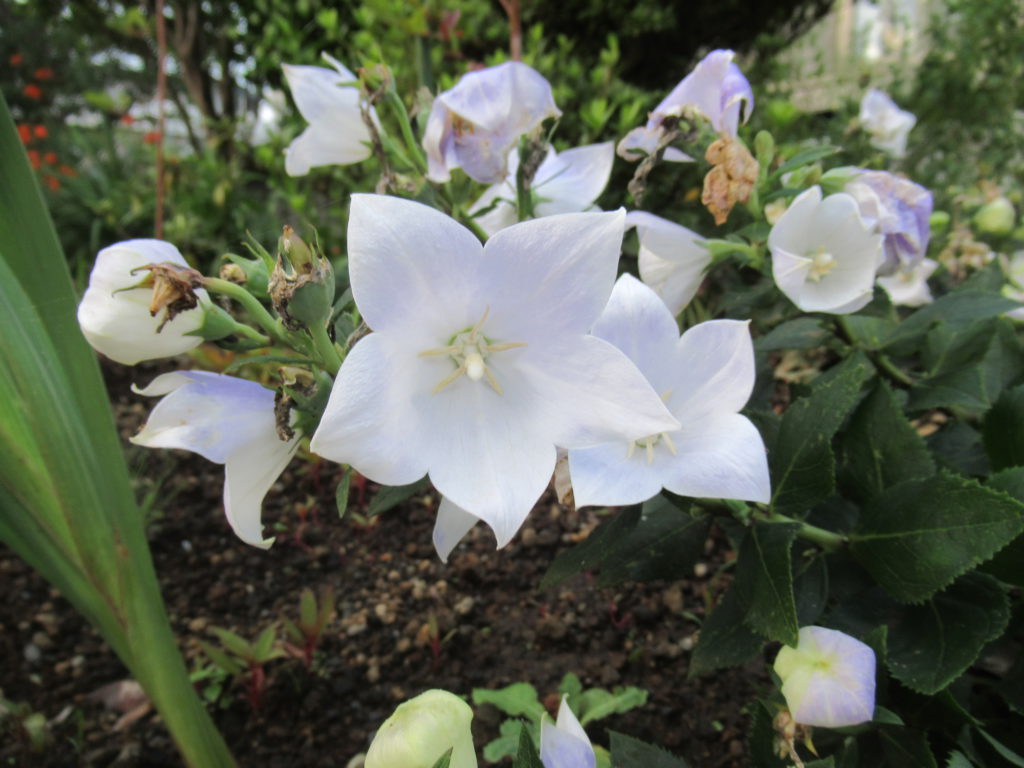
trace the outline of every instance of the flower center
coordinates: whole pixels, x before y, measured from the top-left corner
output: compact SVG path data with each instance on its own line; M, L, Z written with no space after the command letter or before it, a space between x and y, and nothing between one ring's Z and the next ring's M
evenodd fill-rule
M436 394L465 374L470 379L474 381L485 380L498 395L503 394L503 390L487 361L491 354L519 347L527 346L525 342L495 343L481 331L489 313L488 306L482 317L474 326L455 333L448 341L447 346L421 351L419 356L448 356L455 366L455 370L436 385L432 391Z
M835 257L826 251L824 247L820 247L814 252L808 255L812 262L810 271L808 275L808 279L814 282L818 282L824 277L832 271L837 264Z
M636 452L637 447L643 448L646 458L646 462L648 466L652 465L654 460L654 447L662 441L672 455L677 455L677 450L672 440L667 432L662 432L639 439L629 444L627 451L627 460L631 459ZM673 391L670 389L661 395L662 402L667 402Z

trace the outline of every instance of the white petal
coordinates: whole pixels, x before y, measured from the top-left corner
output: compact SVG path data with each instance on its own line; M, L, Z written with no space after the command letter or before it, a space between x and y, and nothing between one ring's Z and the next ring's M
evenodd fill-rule
M921 261L920 265L909 271L899 271L889 277L879 277L877 281L889 294L894 304L904 306L916 307L932 302L933 298L927 280L938 266L938 262L926 258Z
M251 545L267 549L273 542L273 537L264 539L262 531L261 508L263 498L290 461L298 447L299 436L286 443L275 437L260 439L241 446L227 458L225 469L224 505L227 519L233 530L242 540Z
M662 451L668 449L661 445L655 446L656 455L651 464L647 463L644 448L635 446L630 456L628 440L586 448L569 450L569 465L576 508L595 506L623 506L641 503L657 495L663 487Z
M590 741L585 731L573 712L568 703L568 695L563 695L557 715L556 724L556 728L585 742L589 745Z
M285 164L286 172L291 176L301 176L307 174L312 167L328 165L344 165L360 162L370 157L369 135L361 121L356 125L351 114L339 113L336 119L311 125L290 144L286 151Z
M201 327L205 313L202 304L209 301L204 289L195 289L202 305L197 308L181 312L158 333L157 329L163 320L164 311L154 317L149 314L152 288L132 288L144 279L148 273L142 271L131 274L133 270L148 264L168 262L187 266L187 262L172 244L154 239L138 239L117 243L100 251L93 266L88 287L78 308L77 318L84 336L93 348L119 363L132 365L141 361L178 355L203 343L201 337L186 335Z
M812 186L796 197L770 231L768 245L773 254L776 248L800 255L812 250L813 242L808 235L810 226L818 206L822 200L822 192L820 187Z
M653 115L659 119L667 115L679 115L687 104L696 107L708 118L715 129L736 136L741 110L745 106L745 120L753 106L753 93L747 80L733 62L734 52L720 49L710 52L673 90L655 109Z
M678 315L696 293L711 262L711 254L700 242L702 238L691 230L667 220L642 211L633 211L627 214L627 226L636 226L640 245L639 258L639 270L641 279L655 290L674 315Z
M354 194L352 198L348 232L349 268L353 297L367 325L377 332L395 329L406 337L413 333L423 349L440 346L436 338L448 339L454 331L477 323L487 306L487 297L473 288L480 280L482 245L470 231L439 211L422 204L398 198L378 195Z
M587 735L567 705L564 696L556 725L546 721L542 724L540 758L545 768L594 768L596 764L596 757Z
M455 154L454 131L451 111L439 99L435 99L425 127L422 143L427 156L428 166L427 179L441 184L450 180L450 170L458 167L458 161Z
M606 304L614 283L624 227L625 213L619 212L562 214L524 222L503 229L490 238L485 247L481 280L491 308L490 316L510 341L540 342L551 335L587 332Z
M687 330L678 341L672 360L674 375L672 382L672 393L668 400L669 409L685 424L714 413L736 413L744 407L752 392L755 381L755 361L748 321L724 320L714 320L701 323Z
M548 216L556 214L583 211L589 208L601 194L608 182L614 160L614 145L611 141L600 144L582 146L551 156L539 167L533 183L533 190L539 201L535 206L536 216Z
M312 451L335 462L349 464L369 479L385 485L407 485L423 477L428 469L429 454L425 447L426 433L425 414L432 406L431 391L436 381L429 379L430 369L417 363L416 354L382 333L372 333L358 342L346 357L338 374L320 424L313 436L310 445Z
M476 516L470 514L450 501L446 497L442 497L438 510L432 537L435 549L442 562L447 563L451 552L479 520Z
M653 290L629 274L624 274L617 280L607 305L592 330L594 335L607 341L626 354L645 376L659 395L663 395L675 387L674 355L679 338L678 327L669 310Z
M290 90L299 112L307 122L312 123L335 115L339 107L358 112L359 90L351 86L342 87L338 83L353 81L357 79L351 72L344 74L329 68L283 64L282 68Z
M518 221L518 216L515 202L517 194L514 184L514 170L510 170L510 176L503 181L488 187L485 191L469 209L469 213L474 216L474 220L489 236L506 227L510 226ZM510 168L515 164L511 162L517 155L513 151L510 155ZM475 214L493 205L489 212L479 215Z
M663 465L663 483L665 488L679 495L695 497L738 499L766 503L771 499L770 482L765 448L759 432L747 418L735 413L721 413L698 420L684 423L683 429L670 434L677 452L675 456L666 457Z
M629 161L634 161L640 159L645 155L652 155L656 150L662 134L661 128L650 128L642 126L632 130L619 141L616 150L619 156Z

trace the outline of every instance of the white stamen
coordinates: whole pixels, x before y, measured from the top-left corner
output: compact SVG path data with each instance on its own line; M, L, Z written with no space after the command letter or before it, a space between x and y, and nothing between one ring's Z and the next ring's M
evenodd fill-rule
M486 367L483 359L479 352L469 352L465 358L465 364L466 374L472 381L478 381L483 377Z

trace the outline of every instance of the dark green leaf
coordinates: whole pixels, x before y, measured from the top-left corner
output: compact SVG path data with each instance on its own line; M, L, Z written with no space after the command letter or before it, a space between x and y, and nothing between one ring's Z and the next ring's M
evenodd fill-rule
M952 751L947 759L946 768L973 768L973 764L961 751Z
M993 406L985 416L982 427L983 441L993 469L997 471L1008 467L1024 466L1024 385L1003 392Z
M888 639L888 664L892 675L913 690L930 695L940 691L961 674L975 661L985 644L1002 634L1009 620L1009 601L1003 589L995 579L979 573L965 575L921 606L907 606L899 622L890 628Z
M558 585L576 574L596 568L615 550L621 540L627 537L637 524L640 518L641 512L639 505L624 509L601 523L584 541L572 548L559 554L548 569L541 581L540 587L545 588Z
M975 321L1000 315L1018 306L1017 302L1007 299L997 292L973 290L960 290L948 294L916 311L903 321L886 341L886 348L899 354L910 348L917 341L936 324L941 323L952 329L963 329Z
M796 607L798 626L815 625L823 613L829 597L829 587L828 570L825 557L816 555L794 579L793 588Z
M773 723L774 718L779 710L771 701L760 700L751 705L752 717L748 740L748 747L752 764L758 768L788 768L791 764L789 760L784 760L778 756L775 747L777 736Z
M844 317L843 327L851 337L851 341L859 346L872 350L880 350L884 345L886 340L897 329L897 322L889 318L857 314Z
M854 413L841 441L845 461L846 477L855 492L856 497L867 500L874 498L893 485L905 480L929 477L935 473L935 466L922 438L905 418L889 386L884 382L879 382Z
M810 396L796 401L784 414L774 448L770 453L770 462L773 491L772 506L779 512L803 513L816 503L829 497L834 489L834 460L831 448L831 439L857 401L861 385L867 374L866 367L860 364L844 367L827 381L816 387Z
M1019 535L989 561L981 565L980 569L1009 584L1024 588L1024 535ZM1024 467L1012 467L992 476L986 484L990 488L1007 493L1019 501L1024 502Z
M820 320L812 317L801 317L781 324L766 335L755 340L755 349L762 352L766 351L796 349L811 349L820 347L828 336L828 332L823 328Z
M980 728L976 728L977 733L983 737L1003 759L1015 766L1024 768L1024 759L1018 754L1000 742L983 729L979 727Z
M864 507L858 527L851 537L853 554L892 596L904 602L922 602L964 573L991 557L1024 529L1024 505L1004 494L985 488L973 481L943 474L926 480L911 480L893 487Z
M940 466L951 470L959 474L978 476L988 475L991 470L988 459L983 447L980 433L963 421L958 419L952 421L927 438L926 442Z
M907 728L883 728L878 731L887 760L887 765L894 766L903 766L917 768L938 768L924 732Z
M449 768L452 754L454 747L450 747L434 764L432 768Z
M339 518L343 518L348 507L349 495L352 471L350 467L345 467L342 473L342 476L337 485L335 497Z
M521 728L517 752L512 764L513 768L544 768L532 739L527 729Z
M733 587L745 612L745 622L753 629L769 639L796 646L799 629L793 590L791 547L801 526L796 524L759 522L751 528L740 549L736 569L736 579Z
M727 592L702 625L699 638L691 656L688 677L692 678L714 670L739 665L757 655L765 641L745 624L745 612L734 588Z
M651 745L629 736L609 730L611 760L614 768L687 768L686 762L657 746Z
M368 517L376 516L393 508L415 495L424 491L429 487L429 481L425 478L414 483L403 486L390 486L381 488L373 498L368 506L367 513Z
M602 564L598 584L600 588L616 585L626 581L646 582L661 579L668 580L684 578L692 574L692 570L697 561L704 553L704 545L710 529L711 516L703 514L692 515L680 509L660 494L642 505L641 514L634 528L616 543Z

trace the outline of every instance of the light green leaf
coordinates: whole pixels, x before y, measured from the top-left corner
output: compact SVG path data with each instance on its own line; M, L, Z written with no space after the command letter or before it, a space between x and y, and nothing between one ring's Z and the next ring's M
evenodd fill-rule
M432 768L449 768L452 754L454 747L450 747L434 764Z
M535 720L539 720L545 712L544 706L540 703L536 689L530 683L518 682L497 690L484 689L480 688L473 689L472 696L474 704L489 703L511 716L526 715Z
M580 698L580 707L579 711L581 726L592 722L614 714L624 713L641 706L647 702L648 694L646 690L630 686L628 687L616 687L612 692L602 689L591 689L583 692Z

